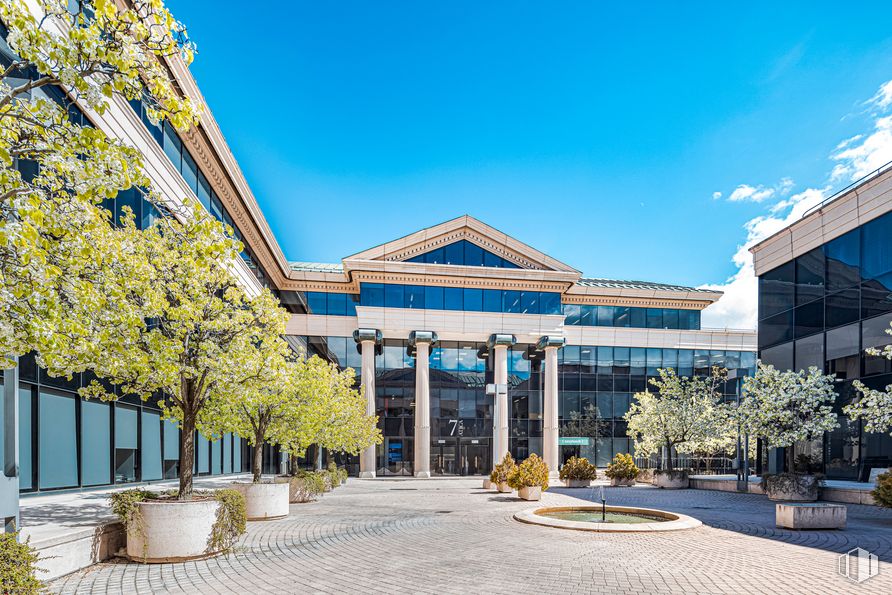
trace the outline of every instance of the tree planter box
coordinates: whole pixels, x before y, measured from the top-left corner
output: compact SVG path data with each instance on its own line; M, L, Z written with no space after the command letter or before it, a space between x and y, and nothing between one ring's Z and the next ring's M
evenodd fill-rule
M566 487L571 488L589 487L591 483L591 480L583 479L566 479L565 482Z
M541 496L541 486L529 486L518 489L518 495L521 499L529 501L536 501L540 500Z
M483 480L483 489L487 490L492 489L492 481L488 478L487 478Z
M789 504L776 504L776 527L798 530L821 529L844 529L846 525L846 506L839 504L829 504L793 503Z
M803 502L813 502L817 501L819 481L817 477L809 475L780 474L765 477L763 486L766 494L771 501Z
M220 503L213 499L185 501L169 500L143 502L137 503L139 522L129 523L127 534L127 554L133 561L151 563L179 562L209 557L220 552L207 550Z
M618 487L626 487L633 486L637 481L633 478L611 478L611 486Z
M655 471L653 475L653 485L665 489L684 489L689 487L689 474L685 471Z
M499 493L509 493L513 492L513 489L506 483L508 482L504 482L498 484L497 488Z
M234 482L231 487L244 495L246 500L246 507L247 519L251 521L276 519L286 517L289 513L290 488L288 483L280 482L268 482L256 483Z

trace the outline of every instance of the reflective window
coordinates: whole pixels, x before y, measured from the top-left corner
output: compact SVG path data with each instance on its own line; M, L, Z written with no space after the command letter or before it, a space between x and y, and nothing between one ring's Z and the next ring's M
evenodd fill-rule
M39 489L74 487L78 486L77 442L75 420L75 398L41 391L39 397L39 437Z
M822 297L824 293L824 278L825 266L823 249L818 247L800 256L795 260L796 280L796 293L795 304L800 305L805 304Z
M461 311L463 308L463 289L461 288L446 287L444 290L444 306L446 310L450 310Z
M141 477L142 481L162 479L161 427L161 418L160 413L143 409L141 413Z
M825 244L824 249L826 260L826 283L828 292L859 285L860 279L860 229L856 229Z
M81 481L83 486L103 485L110 483L111 473L109 455L111 442L110 433L110 404L84 399L81 403Z
M465 288L463 291L463 305L465 311L483 311L483 289Z
M504 268L520 268L519 266L470 242L466 240L461 240L408 259L406 262L468 266L482 266Z
M483 295L483 310L487 312L502 312L502 292L498 290L485 289Z
M33 489L32 480L33 473L32 460L32 392L30 387L20 387L19 392L19 486L21 490Z
M440 310L444 309L444 292L442 287L427 286L425 289L425 309L431 309Z
M123 483L137 481L137 460L138 414L137 409L116 402L115 411L115 483Z
M406 286L404 297L404 307L414 309L422 309L425 307L424 296L424 286Z
M824 359L824 334L818 334L807 338L797 340L795 343L795 370L805 370L813 366L823 371Z
M794 286L795 267L792 261L763 274L759 279L759 318L763 319L794 307Z
M892 213L888 213L862 226L862 276L866 279L873 279L886 274L892 272Z
M794 368L793 353L793 343L789 342L772 348L762 350L761 355L761 361L766 364L772 365L779 370L790 370Z

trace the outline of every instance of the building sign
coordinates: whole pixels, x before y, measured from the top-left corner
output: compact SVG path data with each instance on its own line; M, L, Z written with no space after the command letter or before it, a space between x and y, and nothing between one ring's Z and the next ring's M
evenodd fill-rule
M559 445L576 446L589 446L590 442L590 438L586 437L559 437Z

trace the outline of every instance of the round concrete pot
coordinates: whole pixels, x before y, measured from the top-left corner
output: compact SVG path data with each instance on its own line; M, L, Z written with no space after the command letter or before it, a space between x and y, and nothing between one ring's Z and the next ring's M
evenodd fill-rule
M507 482L502 482L497 485L498 492L503 493L509 493L513 492L513 489L509 486Z
M528 486L518 489L518 495L521 499L529 501L539 501L541 497L541 486Z
M566 487L570 488L574 488L589 487L591 483L591 480L583 479L566 479L565 482Z
M178 562L203 558L211 556L219 552L207 550L219 504L215 499L203 500L183 501L171 500L142 502L137 504L138 508L139 521L130 523L127 530L127 554L133 561L151 563Z
M684 489L689 487L689 477L687 471L655 471L653 475L653 485L665 489Z
M818 497L819 480L814 475L794 474L787 473L765 477L765 492L769 499L773 501L798 502L815 502Z
M626 487L635 485L636 480L633 478L611 478L611 486L618 487Z
M247 520L252 521L276 519L286 517L289 513L289 482L266 482L258 483L234 482L231 487L244 495L246 500L246 506Z
M487 490L492 489L492 482L489 478L485 478L483 481L483 489Z

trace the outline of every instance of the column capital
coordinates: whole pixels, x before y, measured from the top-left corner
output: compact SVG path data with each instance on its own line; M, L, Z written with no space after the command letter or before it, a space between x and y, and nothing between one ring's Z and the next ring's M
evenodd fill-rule
M353 336L355 343L360 343L368 341L372 341L377 345L381 343L383 339L383 336L381 331L377 329L360 328L353 331Z
M537 341L536 348L539 350L543 350L549 348L560 348L564 346L567 340L563 337L555 336L543 336Z
M487 341L487 346L491 348L498 346L510 347L516 344L516 337L512 334L492 334Z
M432 345L436 344L438 341L438 334L434 331L426 331L421 330L409 332L408 340L409 346L413 347L418 343L428 343Z

